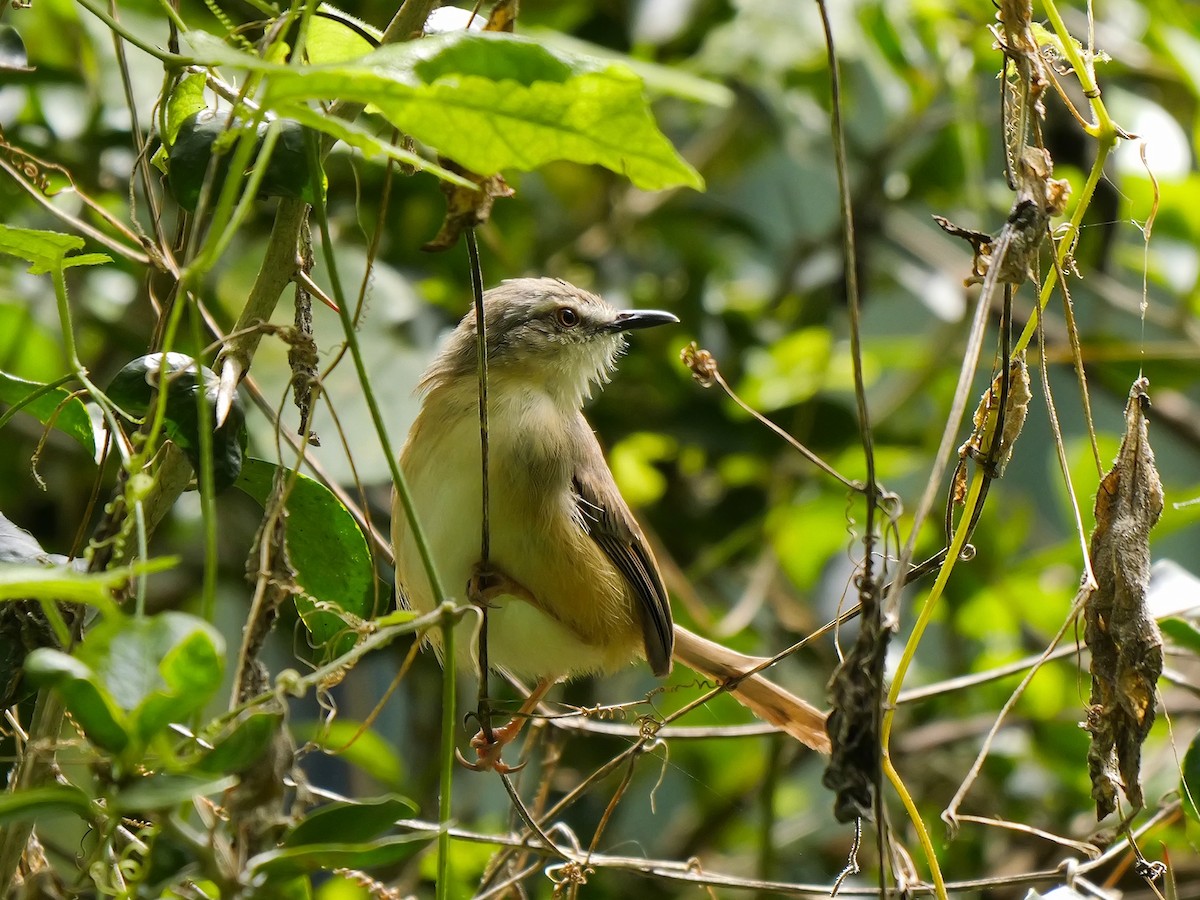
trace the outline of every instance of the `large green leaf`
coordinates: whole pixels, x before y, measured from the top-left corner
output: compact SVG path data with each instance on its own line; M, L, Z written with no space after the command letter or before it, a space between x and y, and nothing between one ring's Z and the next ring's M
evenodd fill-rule
M173 722L181 721L202 708L221 683L223 644L220 634L203 620L180 612L169 611L152 617L128 617L114 611L89 632L73 655L45 648L33 651L26 661L26 669L34 680L57 687L71 713L89 739L99 747L115 753L143 745Z
M343 504L323 485L303 475L297 475L287 500L286 541L290 559L305 595L297 597L297 608L317 643L330 655L337 655L351 647L355 639L351 627L335 610L343 610L356 619L367 619L374 611L374 567L366 540L356 521ZM278 467L263 460L247 459L236 486L265 506L270 495Z
M37 398L24 404L23 410L33 415L45 425L54 419L54 427L78 441L91 455L95 454L94 432L86 407L78 397L71 397L70 392L58 387L46 390L47 385L23 379L0 370L0 401L12 405L22 403L25 399L39 390L43 391Z
M189 39L198 57L217 64L232 64L268 75L267 103L270 107L290 101L339 99L374 105L394 125L471 170L486 175L508 168L529 170L559 159L599 164L628 177L638 188L657 189L678 186L703 187L701 176L681 158L655 124L644 95L642 81L625 65L542 47L535 42L509 34L454 32L407 44L386 46L364 57L330 65L299 68L272 64L216 43L212 36L190 32Z

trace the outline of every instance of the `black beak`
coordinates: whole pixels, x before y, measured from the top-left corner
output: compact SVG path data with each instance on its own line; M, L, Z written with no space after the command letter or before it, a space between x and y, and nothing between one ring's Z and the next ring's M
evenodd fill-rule
M646 328L667 324L677 323L681 320L670 312L655 310L629 310L620 312L614 321L606 326L604 330L614 332L621 332Z

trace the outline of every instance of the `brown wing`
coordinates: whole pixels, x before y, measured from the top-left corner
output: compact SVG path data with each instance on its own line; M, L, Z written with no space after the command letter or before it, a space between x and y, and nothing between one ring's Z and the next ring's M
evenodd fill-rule
M647 661L655 675L664 676L670 673L674 639L672 619L668 596L656 563L632 514L616 487L598 444L584 420L580 417L587 452L575 472L573 482L580 522L591 537L626 579L638 601Z

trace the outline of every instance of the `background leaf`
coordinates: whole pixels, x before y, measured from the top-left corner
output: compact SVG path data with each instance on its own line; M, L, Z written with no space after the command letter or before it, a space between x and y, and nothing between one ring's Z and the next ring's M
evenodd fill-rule
M82 401L63 388L55 388L23 406L22 410L33 415L45 425L54 417L54 427L73 438L94 458L96 451L94 433L90 417ZM32 393L45 385L23 379L0 371L0 401L12 405L19 403Z

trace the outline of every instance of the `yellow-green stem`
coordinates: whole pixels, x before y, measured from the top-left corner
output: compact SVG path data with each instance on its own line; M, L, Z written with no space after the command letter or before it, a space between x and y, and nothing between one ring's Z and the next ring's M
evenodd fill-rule
M947 896L944 881L928 831L920 817L920 813L890 759L890 737L901 687L922 637L969 535L971 522L983 496L982 489L985 482L982 471L977 469L970 485L960 520L937 578L920 612L904 649L889 690L881 722L881 757L884 772L903 803L922 845L938 897L942 900Z

